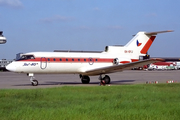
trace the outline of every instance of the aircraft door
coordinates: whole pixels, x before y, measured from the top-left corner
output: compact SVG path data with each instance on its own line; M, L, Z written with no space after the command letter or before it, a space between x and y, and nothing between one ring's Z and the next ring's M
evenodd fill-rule
M47 65L47 59L45 57L41 57L40 62L40 68L43 69L41 70L46 69Z

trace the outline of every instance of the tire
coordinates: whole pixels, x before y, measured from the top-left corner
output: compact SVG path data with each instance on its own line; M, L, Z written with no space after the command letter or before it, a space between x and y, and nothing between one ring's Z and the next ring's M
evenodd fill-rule
M34 86L38 86L38 81L37 80L33 80L32 85Z
M102 79L104 80L106 84L109 84L110 82L111 81L109 76L108 75L104 75L106 76Z
M81 81L83 84L89 84L90 80L89 76L82 76Z

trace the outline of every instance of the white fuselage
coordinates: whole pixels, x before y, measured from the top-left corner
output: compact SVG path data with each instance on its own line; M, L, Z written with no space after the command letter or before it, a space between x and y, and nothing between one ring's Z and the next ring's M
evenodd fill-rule
M10 64L13 66L15 66L13 71L23 73L58 73L77 74L86 74L85 72L88 70L96 69L98 68L111 66L116 63L114 63L114 59L118 59L117 64L129 63L133 61L139 61L136 59L132 59L125 57L127 56L121 57L117 57L117 54L112 54L105 52L94 53L78 52L31 52L33 53L28 53L24 55L33 55L34 57L34 59L27 59L14 61L14 62Z

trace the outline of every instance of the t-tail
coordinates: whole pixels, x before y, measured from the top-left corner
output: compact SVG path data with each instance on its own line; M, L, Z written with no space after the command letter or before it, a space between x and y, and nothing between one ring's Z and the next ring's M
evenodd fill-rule
M151 45L155 39L157 34L162 33L168 32L172 32L172 30L168 30L166 31L150 32L139 32L124 46L107 46L107 48L106 52L108 52L120 54L126 57L131 57L133 59L145 59L143 58L139 58L142 57L147 57L147 53Z

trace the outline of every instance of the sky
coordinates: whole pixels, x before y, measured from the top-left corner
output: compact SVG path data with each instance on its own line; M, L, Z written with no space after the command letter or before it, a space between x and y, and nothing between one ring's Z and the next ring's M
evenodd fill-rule
M24 53L38 51L70 50L101 51L108 45L125 45L133 36L140 31L144 31L148 32L168 30L174 30L174 32L158 34L148 53L153 57L180 57L179 47L180 43L179 37L180 35L180 1L178 0L107 0L0 0L0 31L3 31L3 35L7 38L7 44L0 44L0 59L14 59L17 53Z

